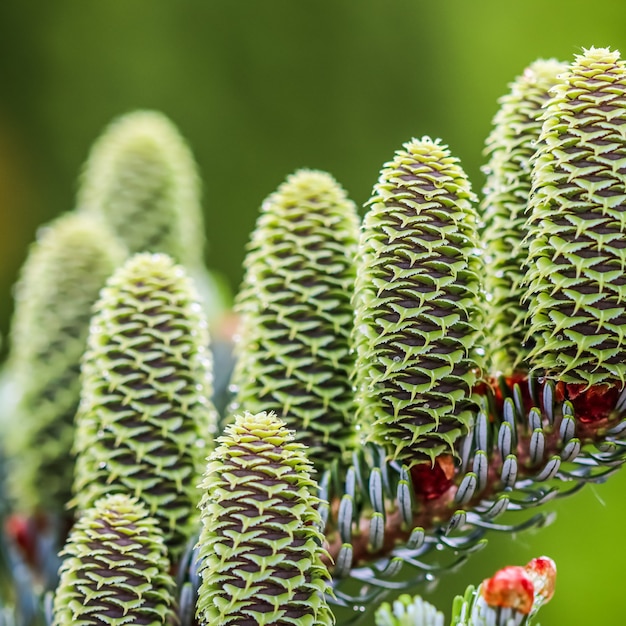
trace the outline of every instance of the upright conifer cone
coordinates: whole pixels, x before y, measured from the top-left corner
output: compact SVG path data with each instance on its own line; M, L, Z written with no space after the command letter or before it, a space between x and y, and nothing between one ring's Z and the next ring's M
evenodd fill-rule
M390 456L409 464L428 461L451 449L456 438L464 432L473 415L472 388L481 372L475 350L480 324L481 260L477 253L476 213L472 203L475 199L463 170L444 145L427 138L409 141L383 169L363 224L359 249L355 298L355 325L357 409L362 430L373 441L388 448Z
M176 128L167 117L155 111L136 111L114 120L93 146L84 170L78 201L81 210L98 216L107 222L132 253L143 252L163 252L189 268L201 265L204 240L199 179L192 154Z
M289 177L281 187L264 202L249 248L245 263L246 274L236 303L242 317L237 366L232 380L237 389L234 410L251 412L274 411L296 434L297 440L307 445L309 456L319 470L352 445L353 395L349 378L353 367L353 357L348 346L353 314L351 303L355 273L354 259L358 236L358 220L355 207L335 180L325 172L302 170Z
M92 217L67 214L45 227L31 248L16 288L16 304L11 333L11 352L8 365L10 377L18 397L16 411L9 426L11 432L5 439L14 462L11 472L11 483L17 506L30 511L36 508L50 512L62 512L71 495L73 464L70 453L74 436L74 419L80 396L80 360L85 349L92 307L106 280L123 261L125 253L103 223Z
M334 620L323 596L329 590L329 574L321 559L323 554L320 516L317 510L318 499L312 495L317 486L310 476L312 468L303 446L294 441L293 435L275 415L266 413L252 414L246 413L228 427L217 448L210 458L202 485L203 495L201 503L202 529L198 546L199 550L201 583L198 594L198 618L203 626L267 626L271 624L309 626L332 624Z
M486 227L483 238L486 250L486 290L490 297L486 304L487 312L485 316L487 347L492 372L510 374L519 367L525 367L527 350L524 342L526 333L525 320L527 308L522 301L525 291L522 286L528 249L523 243L526 233L527 208L531 186L530 160L535 151L542 124L539 118L549 97L549 91L567 68L566 64L552 59L535 61L512 83L510 92L500 100L500 108L494 119L494 127L486 142L486 151L490 158L485 170L487 177L482 206Z
M94 144L84 169L78 200L80 210L103 219L132 253L147 252L158 252L167 254L186 267L195 282L210 322L215 320L230 303L230 296L221 281L204 267L204 246L205 242L200 180L193 155L175 125L164 115L155 111L136 111L114 120Z
M143 253L133 257L111 277L102 293L93 319L82 371L83 384L75 449L78 454L74 487L76 505L82 510L89 508L103 495L114 492L127 493L141 498L162 525L171 557L177 557L194 529L198 481L202 473L208 445L214 433L215 415L210 400L212 383L207 326L193 288L182 267L175 265L168 256Z
M169 574L170 565L162 533L155 520L149 516L143 504L132 498L119 494L102 498L83 514L75 525L61 556L65 557L60 570L60 581L55 594L53 610L53 626L91 626L131 624L175 624L173 591L174 583Z
M529 335L536 343L529 356L534 368L551 378L587 386L606 383L623 385L626 381L626 212L626 140L623 120L626 115L626 68L617 51L592 48L577 57L554 90L554 96L547 105L538 150L533 162L528 240L530 247L526 280L530 324Z

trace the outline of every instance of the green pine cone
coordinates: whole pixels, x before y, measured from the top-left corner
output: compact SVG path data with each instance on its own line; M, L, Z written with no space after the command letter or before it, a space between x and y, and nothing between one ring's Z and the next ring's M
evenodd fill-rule
M136 111L114 120L94 144L84 170L78 201L80 209L104 218L132 253L148 251L168 254L187 267L193 268L202 266L204 240L203 217L200 201L200 181L192 154L172 122L162 114L154 111Z
M388 448L391 456L408 464L434 460L438 455L451 450L455 440L464 432L473 415L472 389L480 373L480 365L475 349L480 323L481 259L477 254L476 213L472 203L475 199L463 170L444 145L425 138L408 142L383 169L364 221L359 251L355 295L355 323L357 415L363 433L369 433L369 439Z
M439 611L431 604L425 601L419 596L413 597L404 593L396 599L392 604L384 603L377 609L375 616L376 626L444 626L444 614Z
M53 626L90 626L134 624L156 625L176 623L174 611L174 582L169 574L170 565L162 533L154 518L149 517L142 503L125 495L117 494L100 499L93 507L84 512L75 525L61 555L65 557L60 570L60 580L55 594L53 608Z
M333 624L334 619L322 594L329 592L329 574L321 559L323 554L320 516L317 510L318 499L312 495L317 486L310 476L312 468L302 445L294 441L293 435L273 413L246 413L228 427L217 448L210 458L201 488L205 491L201 503L202 529L198 546L201 578L197 607L198 618L203 626L260 626L272 624L306 626Z
M490 158L485 170L487 177L482 206L486 227L483 238L486 250L486 290L490 297L487 302L485 317L488 355L492 372L510 374L525 363L528 350L524 344L527 329L524 324L527 308L522 302L525 291L521 285L525 273L524 266L528 253L527 245L523 245L531 182L529 162L535 151L542 124L540 115L558 76L567 70L567 65L552 59L535 61L512 83L510 92L500 99L500 108L494 119L494 127L486 142L486 152Z
M236 303L242 319L237 363L232 382L237 390L233 410L250 412L273 411L296 433L296 439L307 446L309 457L320 470L353 445L353 427L351 422L354 409L350 377L354 362L349 343L353 314L351 303L355 274L355 258L359 225L355 206L330 174L318 171L301 170L290 176L264 203L246 256L244 281Z
M528 336L536 342L528 357L535 370L564 382L591 385L618 382L623 386L626 381L626 279L626 249L624 242L626 231L626 141L622 119L626 114L626 68L617 51L592 48L576 58L556 88L546 108L538 151L533 161L528 238L530 243L527 275L529 328Z
M7 372L18 396L15 412L8 427L11 431L5 438L10 455L15 461L11 471L12 490L18 507L27 510L63 511L71 495L73 468L71 450L74 437L74 419L80 396L80 361L86 345L92 307L107 279L123 261L125 253L103 224L94 218L67 213L45 228L31 248L16 288L16 303L11 333L11 350Z
M212 378L207 325L190 280L181 266L176 266L167 255L142 253L134 256L111 277L102 293L93 319L82 371L83 384L75 449L77 456L74 503L83 511L104 495L113 492L128 493L142 499L163 528L172 559L179 555L195 528L198 495L197 484L204 468L207 447L213 438L216 417L210 401Z

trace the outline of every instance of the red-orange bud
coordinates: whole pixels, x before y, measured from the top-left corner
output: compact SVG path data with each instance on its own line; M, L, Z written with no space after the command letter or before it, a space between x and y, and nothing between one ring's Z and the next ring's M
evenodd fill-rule
M524 614L529 614L533 606L535 589L530 576L524 567L516 566L509 566L500 570L492 577L483 581L481 588L481 594L486 603L491 607L512 608Z
M534 585L535 594L543 597L544 602L548 602L554 594L556 579L556 566L553 560L547 557L543 556L531 560L525 567L526 571Z

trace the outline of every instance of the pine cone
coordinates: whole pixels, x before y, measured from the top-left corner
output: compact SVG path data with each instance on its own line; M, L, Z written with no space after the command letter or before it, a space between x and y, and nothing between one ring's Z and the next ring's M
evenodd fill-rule
M196 486L203 470L207 448L214 434L216 417L211 404L211 365L206 324L192 286L183 269L165 255L137 254L110 278L96 307L82 370L83 385L75 450L78 454L74 487L76 505L84 511L103 495L114 492L127 493L142 499L162 526L171 557L176 559L195 528L195 511L198 498Z
M621 118L626 114L626 68L618 52L592 48L576 59L555 89L553 97L547 105L538 150L533 161L528 238L530 246L525 286L528 290L529 337L536 342L528 357L532 366L547 377L585 386L605 384L624 386L626 379L626 342L623 330L626 326L626 249L623 242L626 233L625 204L626 145Z
M174 601L173 594L174 582L169 574L170 565L162 534L155 519L149 517L142 503L125 495L118 494L102 498L91 508L85 511L74 527L62 554L65 558L60 571L60 581L55 594L53 610L53 626L91 626L131 624L141 625L174 624L176 620L173 610Z
M552 59L535 61L512 83L510 93L500 99L501 107L494 119L494 127L486 142L486 151L490 158L485 170L487 178L482 205L486 227L484 234L486 258L486 289L489 295L486 305L487 312L485 316L487 348L491 372L509 375L519 367L525 367L528 349L524 344L527 328L523 325L528 308L522 302L525 291L521 285L525 272L524 266L528 253L527 245L523 245L531 182L529 162L535 151L542 125L540 116L549 97L549 92L568 65Z
M355 207L335 180L324 172L302 170L291 176L265 202L251 241L245 263L246 273L236 305L243 318L238 349L238 360L232 381L237 390L233 411L241 410L250 412L275 411L295 433L296 439L308 447L308 454L317 468L321 469L353 446L352 416L354 411L352 385L349 378L353 367L353 357L350 353L349 340L353 314L351 303L355 271L354 260L358 235L358 220Z
M246 413L228 427L220 445L210 458L202 486L204 493L201 504L203 526L199 542L201 584L198 595L198 617L202 625L219 626L293 625L306 626L333 624L334 620L322 595L329 590L329 574L322 562L320 518L316 508L319 502L312 494L316 486L310 475L312 468L302 445L294 441L292 433L271 413L250 414Z
M160 113L153 111L136 111L113 121L93 146L84 170L78 201L79 208L88 213L97 215L104 219L132 253L143 252L164 252L187 267L198 267L202 264L204 240L203 218L200 203L200 181L192 154L172 122Z
M481 262L477 253L476 214L472 204L475 198L464 172L445 146L425 138L409 142L382 171L364 221L359 251L355 295L355 323L357 414L363 432L369 435L369 440L388 448L391 457L406 463L433 462L436 457L452 450L454 441L465 432L475 410L471 397L472 389L480 373L480 363L474 350L480 326L480 288Z
M71 495L73 468L71 449L74 436L74 417L79 403L80 387L80 360L85 349L92 307L106 280L124 259L124 251L98 219L68 213L42 229L37 242L33 244L16 288L16 303L11 334L11 352L8 365L9 374L18 394L16 414L12 416L11 433L6 439L14 465L11 469L12 490L18 507L30 512L37 509L49 512L62 512Z

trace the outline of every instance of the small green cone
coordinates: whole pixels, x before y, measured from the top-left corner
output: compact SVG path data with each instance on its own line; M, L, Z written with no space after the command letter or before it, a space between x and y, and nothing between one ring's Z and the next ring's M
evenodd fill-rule
M419 596L412 596L404 594L396 599L393 603L384 603L376 610L375 619L376 626L444 626L444 614L439 611L431 604L425 601Z
M528 336L536 342L528 356L533 368L550 378L588 386L606 383L624 385L626 381L626 284L626 249L624 242L626 231L626 139L623 122L626 111L626 68L617 51L592 47L577 57L554 90L546 109L537 153L533 161L528 238L530 243L527 276L529 328Z
M210 401L212 381L207 325L190 280L183 269L165 255L143 253L133 257L111 277L102 293L93 319L82 371L83 384L75 449L77 456L74 504L83 511L105 494L116 492L126 493L142 499L163 528L171 558L175 561L196 527L197 484L204 468L204 459L214 434L216 417Z
M177 129L167 117L159 112L141 110L124 115L113 121L95 143L85 165L78 197L78 205L83 212L97 216L104 220L127 247L131 254L142 252L159 252L167 254L186 267L195 283L210 323L217 322L232 305L232 296L219 276L204 266L205 239L201 201L201 182L192 153Z
M232 411L274 411L296 434L296 439L308 447L308 455L319 471L353 446L352 416L354 411L352 386L350 376L354 363L349 344L353 315L351 301L355 276L355 258L359 226L355 205L347 197L345 192L329 174L320 171L300 170L291 176L264 203L246 255L244 281L236 302L242 321L237 353L238 359L232 382L237 391Z
M475 199L465 174L446 146L426 137L408 142L383 169L364 221L359 248L355 297L355 323L357 416L361 429L375 443L387 447L390 457L406 463L433 462L438 455L451 451L455 440L466 431L475 409L471 399L472 389L480 374L481 364L475 349L481 323L480 306L482 263L477 251L477 217L472 203Z
M302 445L294 441L293 435L273 413L246 414L228 426L219 446L211 456L201 486L203 493L201 504L202 529L198 545L201 582L198 594L197 615L202 626L266 626L272 624L307 626L334 624L334 619L322 594L330 592L328 571L322 560L321 520L317 509L318 499L312 495L316 486L310 475L312 468Z
M84 169L78 196L78 207L84 212L97 215L106 221L131 252L163 252L189 268L202 266L204 241L203 217L200 202L200 181L192 154L176 128L166 116L155 111L135 111L114 120L94 144Z
M62 554L65 558L60 570L60 581L54 598L52 626L90 626L134 624L156 625L176 623L174 608L174 582L169 573L170 565L162 534L155 519L149 517L143 504L127 496L118 494L101 498L93 507L85 511L75 525Z
M488 296L485 314L487 347L491 373L509 375L516 369L525 367L528 350L524 344L527 329L524 324L527 308L522 302L525 291L522 286L528 252L527 245L522 244L526 234L527 207L531 186L530 166L529 162L535 151L542 125L540 116L559 75L566 71L567 64L552 59L535 61L512 83L510 92L500 99L500 108L494 119L494 127L486 142L486 153L490 156L485 171L487 177L482 208L486 226L483 237L486 255L485 271L486 275L485 285Z
M73 464L70 453L74 436L74 419L80 396L80 360L85 349L93 304L106 280L124 259L125 253L105 225L95 218L67 213L42 229L37 241L32 245L16 288L16 303L11 332L11 351L7 367L7 375L17 394L16 411L8 425L9 432L5 438L10 456L14 461L11 470L11 490L18 508L28 512L38 509L49 512L62 512L71 495Z

